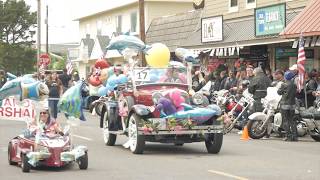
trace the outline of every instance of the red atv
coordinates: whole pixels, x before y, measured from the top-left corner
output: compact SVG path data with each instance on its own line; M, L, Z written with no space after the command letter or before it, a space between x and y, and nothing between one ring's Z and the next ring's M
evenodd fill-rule
M31 135L27 130L23 135L19 135L11 140L8 145L8 161L10 165L20 165L23 172L29 172L32 167L42 166L55 167L60 167L64 166L73 162L77 162L80 169L87 169L88 165L88 160L87 147L83 146L78 146L74 148L71 143L70 138L67 132L65 130L64 136L58 135L50 136L47 134L42 134L36 137Z

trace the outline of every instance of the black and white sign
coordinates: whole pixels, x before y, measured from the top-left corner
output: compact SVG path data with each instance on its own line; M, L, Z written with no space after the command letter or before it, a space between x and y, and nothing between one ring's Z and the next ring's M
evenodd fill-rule
M221 16L215 16L217 17L212 17L204 18L202 19L201 38L202 42L207 42L222 41L223 39L223 17Z

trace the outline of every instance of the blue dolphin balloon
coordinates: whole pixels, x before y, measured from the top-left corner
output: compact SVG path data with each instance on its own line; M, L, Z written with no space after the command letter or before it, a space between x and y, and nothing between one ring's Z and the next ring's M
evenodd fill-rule
M196 59L196 55L189 50L187 49L181 48L177 48L175 51L175 55L182 61L195 63L199 63L199 61L200 60Z
M106 49L109 50L117 50L121 55L122 53L122 51L127 48L135 50L141 52L139 51L145 52L150 48L146 46L145 43L138 38L134 36L126 35L121 35L112 39Z

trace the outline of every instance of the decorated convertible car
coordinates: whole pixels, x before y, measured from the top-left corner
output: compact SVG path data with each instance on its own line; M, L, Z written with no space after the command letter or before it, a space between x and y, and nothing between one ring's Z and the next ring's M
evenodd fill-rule
M133 67L128 76L131 78L128 83L118 85L113 92L109 93L107 102L106 100L100 113L101 119L100 126L103 130L104 141L106 145L113 146L116 142L117 135L127 135L128 141L123 145L128 148L135 154L139 154L143 153L145 146L145 142L149 142L172 143L180 146L185 143L200 142L204 140L208 153L218 153L221 148L223 140L223 122L220 120L221 110L217 105L209 105L209 101L205 96L195 93L188 93L191 88L191 65L185 66L181 63L172 62L169 66L164 68L146 67Z

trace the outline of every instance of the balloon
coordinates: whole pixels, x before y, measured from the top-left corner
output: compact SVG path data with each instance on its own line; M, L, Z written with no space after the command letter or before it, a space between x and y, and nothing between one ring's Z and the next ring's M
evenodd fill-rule
M81 91L82 87L84 84L82 81L78 81L80 82L67 90L60 98L58 104L58 109L62 112L66 114L67 116L71 116L77 118L84 121L85 119L84 115L83 114L82 103L83 99L81 95Z
M95 63L95 68L97 68L104 69L109 67L110 66L106 60L104 59L98 59Z
M19 77L10 81L8 81L4 84L0 90L0 101L6 98L6 97L13 96L18 97L21 99L19 100L27 99L40 100L44 98L49 94L49 90L47 86L42 82L36 80L32 78L23 77Z
M218 115L220 112L216 110L209 108L196 108L191 110L185 111L179 111L173 114L166 117L166 118L171 119L171 118L180 119L185 119L190 118L197 121L199 123L203 123L205 122L215 115Z
M100 87L101 86L94 86L90 84L89 85L89 95L92 96L97 96L98 95L98 91Z
M104 84L105 84L107 79L114 74L114 67L108 67L110 68L102 69L100 73L99 80Z
M117 84L117 76L116 75L112 75L107 81L107 85L114 86Z
M120 35L112 39L107 47L107 50L117 50L121 55L122 53L122 51L127 48L139 51L144 51L146 50L146 46L145 43L138 38L134 36L126 35Z
M178 48L175 50L175 54L178 58L179 59L183 61L188 62L196 63L199 61L197 60L196 59L197 56L189 50L187 49L182 48Z
M126 75L122 74L118 76L117 81L118 84L123 84L128 82L128 77Z
M161 43L156 43L152 45L151 49L148 50L145 56L146 58L146 60L149 66L157 68L166 67L167 67L170 59L170 52L167 46Z
M99 96L105 96L107 94L108 90L108 88L104 86L103 86L99 88L98 93Z

